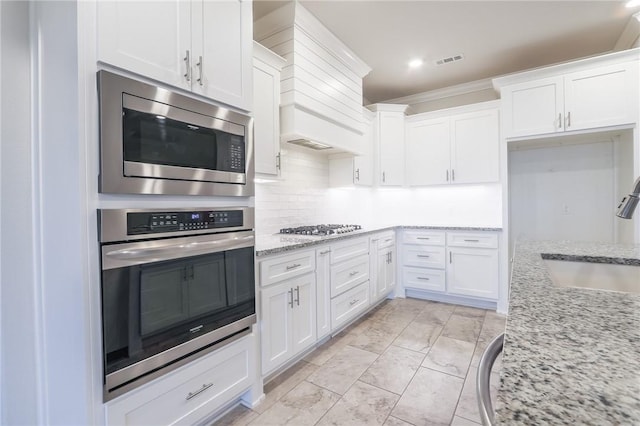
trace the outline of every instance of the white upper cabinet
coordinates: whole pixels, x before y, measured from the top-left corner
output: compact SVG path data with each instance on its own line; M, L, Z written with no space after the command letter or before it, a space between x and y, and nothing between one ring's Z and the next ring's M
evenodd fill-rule
M329 183L330 187L367 186L372 186L374 178L374 170L373 172L374 160L373 156L374 118L375 114L363 107L363 115L364 131L361 148L361 154L356 156L348 155L335 155L329 158Z
M251 62L252 52L252 5L250 1L228 0L212 1L204 0L175 0L154 2L132 1L98 1L98 60L103 62L164 83L189 90L211 99L245 110L250 110L252 91Z
M280 72L286 61L282 58L256 42L254 42L253 77L254 88L253 105L254 126L255 168L256 173L260 173L272 175L278 175L280 171L280 128L279 123L280 87Z
M400 186L405 184L405 111L408 105L388 104L375 104L369 107L376 113L374 124L374 150L377 160L377 176L375 180L379 185L386 186Z
M494 101L473 106L457 108L412 116L407 121L406 159L408 184L414 186L427 185L480 183L495 182L499 180L499 114ZM477 110L464 113L470 109Z
M500 89L503 102L504 137L509 138L521 138L529 136L545 135L611 126L634 124L638 119L638 49L627 51L550 67L495 79L494 86Z

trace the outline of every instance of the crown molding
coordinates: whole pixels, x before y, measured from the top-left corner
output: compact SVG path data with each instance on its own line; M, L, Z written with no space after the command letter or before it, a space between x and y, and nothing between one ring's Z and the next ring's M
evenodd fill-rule
M627 49L631 49L640 36L640 22L633 14L629 19L623 31L617 41L614 47L613 51L618 51Z
M471 93L489 89L493 89L492 83L492 79L482 79L484 80L479 80L429 91L385 101L387 103L400 103L412 105L425 102Z

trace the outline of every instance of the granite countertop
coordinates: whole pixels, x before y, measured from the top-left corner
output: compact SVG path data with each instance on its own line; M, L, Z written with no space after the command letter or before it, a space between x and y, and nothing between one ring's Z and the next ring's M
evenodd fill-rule
M256 236L256 256L259 257L328 243L344 239L380 232L387 230L404 229L414 229L460 231L501 231L501 228L477 227L437 226L407 225L405 226L387 226L371 227L348 233L321 237L289 234L265 234Z
M620 246L609 244L561 242L527 242L516 244L510 292L509 311L507 320L499 389L496 406L496 422L500 424L581 424L601 425L610 424L640 424L640 294L555 286L551 281L541 255L552 259L640 265L640 246Z

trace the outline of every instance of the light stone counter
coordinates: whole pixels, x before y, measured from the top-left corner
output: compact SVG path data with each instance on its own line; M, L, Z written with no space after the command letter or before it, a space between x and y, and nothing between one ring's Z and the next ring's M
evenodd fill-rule
M342 234L321 237L289 234L280 234L258 235L256 238L256 254L258 257L290 251L328 243L344 239L380 232L387 230L406 229L440 230L447 231L501 231L501 228L478 227L459 227L431 226L412 225L408 226L392 226L369 228Z
M577 288L557 287L552 283L541 256L554 259L640 265L640 247L618 246L609 244L561 242L521 242L516 245L499 389L496 407L496 421L500 424L579 424L602 425L613 424L640 425L640 295L636 294Z

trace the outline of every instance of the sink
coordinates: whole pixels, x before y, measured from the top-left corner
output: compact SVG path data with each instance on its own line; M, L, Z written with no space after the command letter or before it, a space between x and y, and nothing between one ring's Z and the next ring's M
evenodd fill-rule
M640 293L640 266L630 265L583 262L559 260L543 259L552 281L556 286L565 287L574 287L634 293Z

